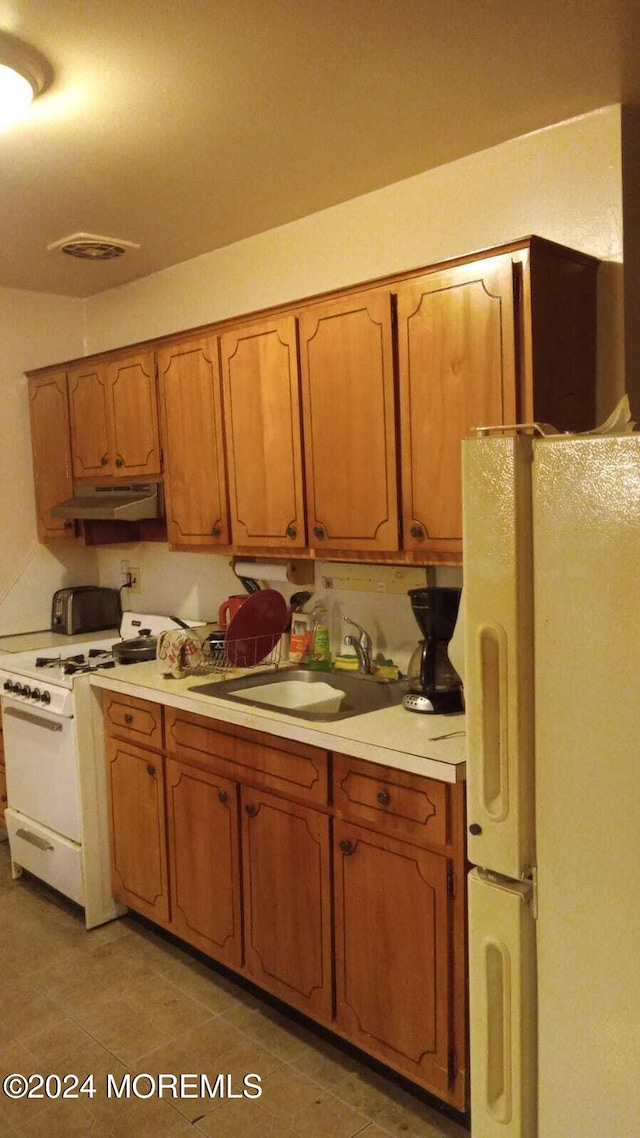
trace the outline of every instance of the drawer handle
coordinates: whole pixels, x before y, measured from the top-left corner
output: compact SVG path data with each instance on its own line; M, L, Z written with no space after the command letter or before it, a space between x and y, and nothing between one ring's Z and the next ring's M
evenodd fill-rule
M387 807L390 803L391 799L390 794L386 791L380 791L377 795L377 801L382 805Z
M156 768L152 764L148 764L146 770L147 768L147 773L151 776L155 776L156 772Z
M17 837L21 838L42 851L53 851L54 847L51 843L39 836L23 828L19 828L16 832Z
M226 791L223 790L218 793L218 798L220 802L220 803L224 804L227 802L228 796Z
M127 712L124 716L124 721L127 725L133 723L133 715Z
M355 844L348 840L341 840L339 843L339 847L344 856L351 856L355 851Z

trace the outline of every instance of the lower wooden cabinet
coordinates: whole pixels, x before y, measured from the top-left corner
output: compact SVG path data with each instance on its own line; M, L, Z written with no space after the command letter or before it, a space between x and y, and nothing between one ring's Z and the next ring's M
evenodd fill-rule
M142 701L104 693L114 896L420 1085L462 1111L467 1105L467 1062L464 820L462 788L186 713ZM138 744L143 728L157 749Z
M171 923L175 932L203 951L233 967L240 967L242 962L241 893L238 818L238 788L235 783L173 759L167 759L167 809L169 848L171 871Z
M330 818L316 810L250 788L242 787L243 822L243 872L246 942L245 962L248 976L280 998L322 1021L330 1021L332 1012L330 836Z
M110 822L112 885L114 897L147 917L164 922L169 919L169 906L163 757L119 739L109 738L107 745L107 764Z
M448 892L448 858L351 824L336 821L334 831L335 857L336 1018L338 1026L352 1040L445 1097L449 1092L452 1047L450 1017L451 989L450 945L451 919Z

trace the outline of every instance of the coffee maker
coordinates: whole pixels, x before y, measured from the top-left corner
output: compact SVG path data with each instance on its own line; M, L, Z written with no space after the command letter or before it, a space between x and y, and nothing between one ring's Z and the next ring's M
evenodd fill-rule
M413 613L424 638L414 653L409 666L410 692L403 698L403 706L408 710L436 714L445 714L462 711L462 684L460 678L450 662L447 649L454 631L460 604L461 588L426 587L409 590Z

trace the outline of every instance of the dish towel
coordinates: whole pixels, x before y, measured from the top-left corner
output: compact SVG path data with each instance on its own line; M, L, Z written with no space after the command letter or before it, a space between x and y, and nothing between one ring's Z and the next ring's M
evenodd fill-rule
M183 678L204 662L203 650L201 638L193 630L173 630L164 632L159 636L156 651L156 655L160 665L161 674L166 677Z

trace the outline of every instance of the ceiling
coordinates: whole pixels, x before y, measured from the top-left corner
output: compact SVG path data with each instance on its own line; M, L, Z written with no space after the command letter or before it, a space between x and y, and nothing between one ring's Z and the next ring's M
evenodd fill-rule
M0 285L86 297L530 131L615 102L640 103L640 5L637 0L340 0L105 0L92 5L71 0L0 0L0 29L27 42L46 56L54 78L23 121L0 133ZM47 245L79 231L138 243L140 247L113 261L85 262L46 249Z

